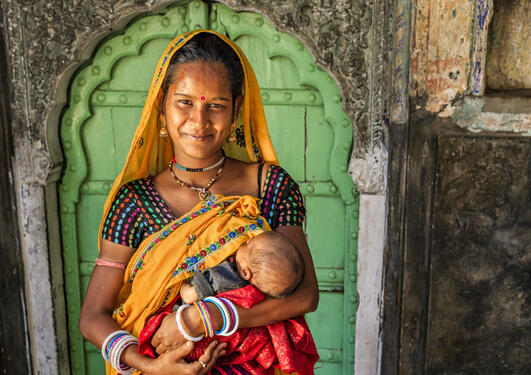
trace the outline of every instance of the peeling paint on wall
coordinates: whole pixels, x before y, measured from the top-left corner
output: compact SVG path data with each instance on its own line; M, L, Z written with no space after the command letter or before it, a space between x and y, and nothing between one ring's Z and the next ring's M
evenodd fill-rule
M431 112L440 112L457 96L466 93L468 86L468 80L470 69L470 51L473 45L473 33L475 9L477 2L472 0L457 0L453 1L445 0L438 1L418 0L414 14L415 20L415 30L413 36L413 43L411 61L412 88L411 93L416 102L416 106Z
M484 97L478 98L467 97L455 104L455 111L452 117L457 125L474 133L487 131L520 134L526 136L531 136L531 98L491 97Z
M488 27L492 14L492 7L491 0L477 0L476 13L474 29L474 36L475 40L472 61L472 70L470 82L471 92L474 95L483 95L485 90L485 65L488 43Z

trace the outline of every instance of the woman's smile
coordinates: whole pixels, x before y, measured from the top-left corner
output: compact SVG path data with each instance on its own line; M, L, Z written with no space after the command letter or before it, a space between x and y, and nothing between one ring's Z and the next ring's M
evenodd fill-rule
M181 135L189 138L195 141L206 141L214 137L210 134L204 135L200 135L185 133L181 133Z

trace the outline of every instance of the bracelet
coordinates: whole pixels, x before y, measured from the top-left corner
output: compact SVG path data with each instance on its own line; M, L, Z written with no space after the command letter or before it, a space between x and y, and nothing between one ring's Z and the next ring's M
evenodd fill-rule
M121 363L120 359L123 352L127 347L133 345L138 344L138 339L130 334L124 338L117 343L115 348L112 352L112 355L109 362L112 366L114 368L120 373L130 375L132 374L137 370L125 364Z
M102 356L111 366L121 374L130 375L137 371L137 370L125 364L121 363L120 359L123 352L128 346L134 345L138 345L138 339L126 331L121 330L113 332L107 336L101 348Z
M193 337L191 336L185 331L183 326L181 320L182 311L186 308L190 306L189 304L182 304L178 309L176 315L176 323L178 328L180 332L183 336L186 339L190 341L196 342L201 340L204 336L205 335L201 335L197 337Z
M125 270L126 268L126 264L124 263L117 262L105 260L103 259L98 258L96 259L95 260L95 264L99 266L105 266L113 268L117 268Z
M226 307L223 302L219 299L215 297L208 297L203 300L205 302L210 302L214 304L220 311L222 315L223 321L223 325L220 331L214 331L215 334L223 336L228 332L230 328L229 324L230 320L228 311Z
M107 361L108 361L108 354L107 347L109 343L114 337L119 335L122 334L130 334L126 331L122 330L118 330L113 332L107 336L102 345L101 350L102 357Z
M214 336L214 332L213 323L209 312L208 309L203 301L199 300L200 301L195 301L193 304L198 310L202 319L204 328L205 328L205 336L209 337L213 337Z
M223 336L230 336L236 332L236 331L239 327L239 315L237 310L233 302L224 297L220 297L219 299L226 304L226 305L231 313L232 317L232 322L233 324L229 327L229 331L223 334Z

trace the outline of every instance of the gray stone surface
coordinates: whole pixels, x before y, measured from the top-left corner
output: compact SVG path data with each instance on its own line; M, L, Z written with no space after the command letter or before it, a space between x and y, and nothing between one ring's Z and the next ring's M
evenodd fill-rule
M356 355L355 368L355 375L376 375L380 373L378 355L380 348L380 342L379 338L381 318L383 311L383 290L382 286L383 270L383 257L386 227L386 197L382 195L372 195L360 194L360 201L358 251L358 278L357 282L359 299L359 304L356 319L358 323L356 327L356 342L355 351Z

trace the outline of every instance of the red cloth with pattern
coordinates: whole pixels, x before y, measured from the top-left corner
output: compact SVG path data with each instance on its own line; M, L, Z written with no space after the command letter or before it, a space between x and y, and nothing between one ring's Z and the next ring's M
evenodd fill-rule
M319 358L313 339L303 316L260 327L238 329L231 337L215 336L216 340L228 343L227 354L217 360L217 364L221 365L232 364L238 364L254 375L266 375L271 367L278 368L288 373L296 372L301 375L314 374L314 365ZM248 308L264 299L264 295L252 285L218 294L217 297L224 297L241 307ZM150 320L141 333L139 339L139 353L153 357L157 356L151 344L151 339L160 325L163 318L171 312L171 306L168 306L156 316ZM206 338L195 344L193 351L185 358L189 361L197 360L201 356L209 342L215 338Z

